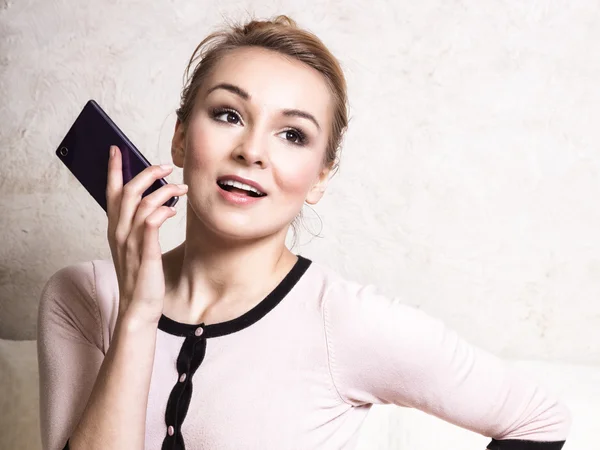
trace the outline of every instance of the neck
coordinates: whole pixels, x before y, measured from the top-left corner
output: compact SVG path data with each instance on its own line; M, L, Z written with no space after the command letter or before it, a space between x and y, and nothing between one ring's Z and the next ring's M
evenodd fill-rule
M163 256L166 284L165 311L172 319L190 323L199 323L208 312L234 310L258 303L282 280L298 259L285 247L286 228L275 234L255 239L235 240L213 234L197 220L192 219L193 213L188 213L186 240L180 245Z

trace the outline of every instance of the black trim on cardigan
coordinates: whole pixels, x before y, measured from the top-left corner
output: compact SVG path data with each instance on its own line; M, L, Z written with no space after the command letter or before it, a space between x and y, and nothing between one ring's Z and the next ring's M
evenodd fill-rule
M185 450L185 444L183 436L181 432L181 426L184 421L188 411L193 391L193 376L203 360L206 352L206 346L207 342L204 336L196 336L193 334L185 339L176 363L178 374L178 379L169 396L165 412L165 422L167 427L172 426L174 431L172 436L167 433L163 441L162 450ZM182 382L179 378L184 373L186 377Z
M259 303L240 317L221 323L205 325L204 323L196 324L189 324L178 322L169 318L163 314L160 319L158 325L158 329L173 335L185 337L193 335L196 328L202 327L204 331L202 337L207 338L217 337L233 333L241 330L250 326L258 321L279 304L297 283L312 263L312 261L302 256L297 255L298 259L296 263L280 283Z
M490 450L560 450L563 448L565 441L553 441L549 442L524 440L500 440L492 439L491 443L486 447Z

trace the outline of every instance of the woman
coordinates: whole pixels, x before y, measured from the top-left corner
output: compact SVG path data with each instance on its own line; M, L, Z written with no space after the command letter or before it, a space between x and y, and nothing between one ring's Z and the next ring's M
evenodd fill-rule
M489 449L561 449L571 423L567 407L493 356L467 343L440 321L377 292L372 286L361 286L285 248L286 233L305 203L318 203L336 166L339 144L347 123L345 80L337 61L317 38L283 16L271 21L255 21L208 37L193 53L188 69L199 60L183 93L172 143L172 162L183 169L184 185L169 185L141 199L142 193L157 179L170 174L171 167L152 166L123 187L119 149L112 146L107 190L108 234L113 261L95 261L63 268L49 280L42 296L39 315L39 346L42 438L44 449L342 449L354 448L361 424L373 403L390 403L415 408L492 438ZM163 205L169 197L187 195L186 241L163 255L158 242L158 228L176 212Z

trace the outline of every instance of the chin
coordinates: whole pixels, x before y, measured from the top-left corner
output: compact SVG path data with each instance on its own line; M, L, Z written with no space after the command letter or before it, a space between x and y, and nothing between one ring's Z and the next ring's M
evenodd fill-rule
M211 200L196 202L188 194L188 222L192 219L190 225L201 233L238 241L243 240L255 240L281 233L286 233L295 216L293 207L288 213L292 216L287 218L284 210L277 208L278 214L274 214L273 206L266 208L242 208L238 210L223 207L218 203L214 204Z
M197 220L196 225L203 229L207 234L224 238L224 239L238 241L244 241L260 239L278 232L281 228L273 227L273 222L264 223L265 217L263 214L262 220L257 220L247 216L241 218L239 214L231 213L225 213L217 215L213 213L202 216L197 215Z

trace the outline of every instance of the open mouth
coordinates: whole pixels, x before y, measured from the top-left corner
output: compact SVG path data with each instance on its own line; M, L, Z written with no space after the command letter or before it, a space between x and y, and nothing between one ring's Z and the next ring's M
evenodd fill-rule
M236 193L238 194L256 198L265 196L268 194L260 193L256 192L252 190L235 187L231 185L219 182L217 182L218 186L223 190L230 192Z

